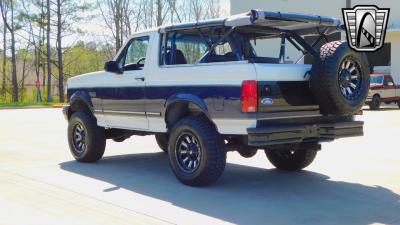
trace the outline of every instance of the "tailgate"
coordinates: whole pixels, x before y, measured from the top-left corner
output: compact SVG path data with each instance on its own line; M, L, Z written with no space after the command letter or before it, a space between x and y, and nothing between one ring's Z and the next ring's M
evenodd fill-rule
M311 68L311 65L283 64L254 64L257 71L258 87L258 112L278 112L319 110L319 108L309 88L309 77L308 72Z

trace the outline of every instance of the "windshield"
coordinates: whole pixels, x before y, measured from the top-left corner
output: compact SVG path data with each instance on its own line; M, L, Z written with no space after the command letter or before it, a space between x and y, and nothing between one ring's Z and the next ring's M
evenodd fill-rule
M371 84L383 84L383 78L384 80L383 76L371 76Z

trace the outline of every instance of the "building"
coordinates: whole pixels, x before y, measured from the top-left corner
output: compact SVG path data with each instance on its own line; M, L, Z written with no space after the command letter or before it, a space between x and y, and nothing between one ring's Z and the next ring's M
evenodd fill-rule
M400 84L400 0L379 0L381 1L366 0L291 0L230 0L230 15L246 12L252 9L261 9L273 11L298 12L303 13L308 13L333 17L343 19L341 8L348 8L357 5L378 5L378 7L391 9L388 24L388 28L385 40L385 44L384 48L375 53L368 54L369 62L374 66L390 66L390 69L396 83ZM261 43L262 51L273 51L278 49L280 44L265 43ZM293 49L288 49L287 58L288 61L296 61L298 52ZM333 40L338 39L346 40L345 31L340 34L334 35L332 38Z

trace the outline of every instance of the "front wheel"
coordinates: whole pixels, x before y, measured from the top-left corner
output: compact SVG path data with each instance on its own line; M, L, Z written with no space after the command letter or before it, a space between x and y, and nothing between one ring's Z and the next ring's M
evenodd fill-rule
M69 121L68 130L68 139L70 150L73 156L77 161L84 162L95 162L101 159L104 153L106 144L105 129L101 127L97 126L96 120L92 114L88 112L82 111L77 112L73 113Z
M316 144L292 144L288 145L281 146L277 148L266 149L265 152L268 159L276 168L283 170L291 171L300 170L305 168L311 164L315 158L320 147L320 145Z
M169 156L171 168L178 179L180 181L184 184L192 186L203 186L208 185L216 181L223 173L226 163L226 153L224 149L223 140L213 125L204 116L192 116L181 120L175 125L170 134L169 145Z

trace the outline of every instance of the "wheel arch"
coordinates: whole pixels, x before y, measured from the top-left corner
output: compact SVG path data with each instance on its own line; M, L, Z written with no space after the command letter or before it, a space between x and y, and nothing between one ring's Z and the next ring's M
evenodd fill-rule
M70 104L68 115L68 117L69 119L73 112L79 111L81 110L89 112L93 114L94 112L93 106L89 94L83 91L76 91L71 97L69 101L69 106Z
M215 125L212 120L208 110L207 106L202 99L197 96L190 94L181 94L183 93L174 95L167 99L164 109L163 113L165 122L167 126L167 129L169 129L180 119L185 117L189 115L193 115L202 114L211 122Z

